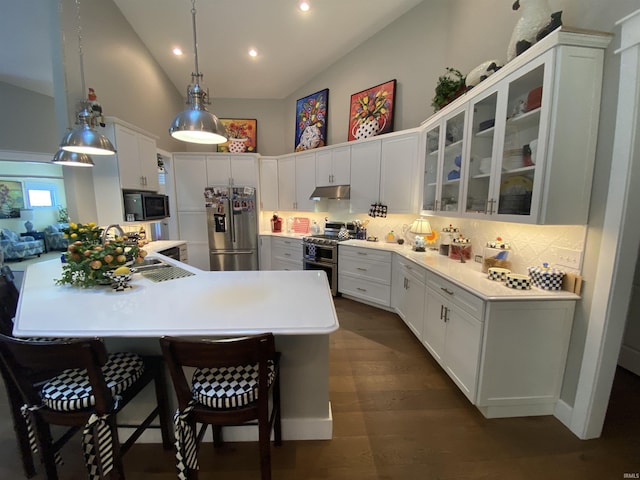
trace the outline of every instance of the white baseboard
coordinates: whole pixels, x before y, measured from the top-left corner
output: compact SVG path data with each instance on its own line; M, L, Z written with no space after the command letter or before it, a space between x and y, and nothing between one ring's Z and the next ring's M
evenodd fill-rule
M329 409L329 416L326 418L282 418L282 436L283 440L328 440L332 439L333 423L331 409ZM242 441L258 441L257 426L249 425L248 426L226 427L223 434L225 441L239 442ZM137 441L137 443L162 443L160 428L153 427L146 430ZM133 429L129 428L119 428L120 441L124 441L132 433ZM211 430L208 430L205 436L205 441L212 441L211 434Z
M559 398L555 406L554 412L554 416L565 426L570 429L571 422L573 413L573 407L569 405L565 402Z

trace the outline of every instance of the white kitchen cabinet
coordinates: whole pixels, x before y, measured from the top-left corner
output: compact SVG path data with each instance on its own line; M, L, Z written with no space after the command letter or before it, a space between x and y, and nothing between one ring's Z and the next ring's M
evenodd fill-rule
M316 184L315 179L315 152L295 154L295 160L296 198L295 209L301 211L315 211L315 201L309 199L315 188Z
M418 187L419 159L420 135L416 130L402 135L385 137L381 141L380 201L388 206L389 213L415 213L418 209Z
M261 157L259 161L259 172L260 184L259 188L260 200L260 205L262 210L271 211L278 211L278 160L274 157Z
M425 285L427 273L426 269L398 255L394 255L393 260L392 295L392 306L418 339L422 338L425 303Z
M134 126L108 116L105 128L100 127L101 132L111 141L116 149L116 155L121 189L150 191L157 192L159 187L157 161L157 153L155 137Z
M476 405L486 418L526 415L552 415L560 395L572 326L575 305L575 301L522 301L518 302L488 302L482 351L482 366L478 379Z
M206 211L198 212L194 211L188 212L178 212L177 215L179 230L179 238L187 242L189 250L189 264L204 271L210 271L209 258L209 250Z
M426 300L426 306L423 329L421 339L424 345L472 403L475 403L483 330L483 301L449 282L435 275L429 275L427 279Z
M349 185L350 183L351 150L350 146L342 146L338 147L329 147L316 151L316 186Z
M315 211L315 202L309 199L315 188L315 153L311 152L306 153L290 155L278 158L278 202L280 210Z
M340 293L376 305L391 307L391 287L392 253L373 249L350 246L338 245L339 270L338 275L338 289Z
M259 270L271 270L271 235L260 235L259 238L258 252L259 254Z
M414 213L418 208L418 184L416 180L419 170L420 133L416 129L402 133L388 134L351 145L351 190L350 213L363 213L369 211L371 204L379 202L388 206L388 213Z
M379 201L381 153L381 139L374 139L351 145L351 150L350 213L361 213L368 212L371 205Z
M273 236L271 239L271 270L303 270L303 248L301 239L297 239L285 237L277 237Z
M604 34L573 32L569 29L559 29L536 44L486 80L424 122L422 128L427 131L422 207L424 213L441 213L499 221L539 224L586 224L588 215L598 126L603 70L604 49L608 46L611 36ZM461 162L460 181L454 182L450 175L457 165L451 163L452 158ZM438 156L439 174L434 187L431 159ZM445 124L459 116L465 116L456 124ZM433 147L435 138L439 138L437 150Z
M207 186L207 164L205 155L191 154L174 154L173 158L174 166L174 176L177 208L178 212L183 211L194 211L205 212L204 194L204 190Z
M221 185L249 186L256 187L258 184L258 169L257 156L253 154L240 154L236 155L220 154L215 154L206 156L207 170L207 180L208 186Z
M285 210L295 210L296 198L296 169L295 156L291 155L278 158L278 200L279 208Z

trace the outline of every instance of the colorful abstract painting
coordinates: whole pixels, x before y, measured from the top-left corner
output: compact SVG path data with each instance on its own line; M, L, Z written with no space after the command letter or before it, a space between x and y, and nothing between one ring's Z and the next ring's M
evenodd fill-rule
M24 202L23 191L21 182L0 180L0 218L20 218L20 209L24 208Z
M297 100L296 107L295 151L300 151L312 149L327 145L326 136L327 130L329 89L325 89L312 94Z
M217 145L217 152L243 153L257 153L257 119L230 119L220 118L220 120L225 127L229 139L227 142Z
M348 141L367 138L393 131L393 118L395 98L396 80L394 79L379 85L366 89L351 96Z

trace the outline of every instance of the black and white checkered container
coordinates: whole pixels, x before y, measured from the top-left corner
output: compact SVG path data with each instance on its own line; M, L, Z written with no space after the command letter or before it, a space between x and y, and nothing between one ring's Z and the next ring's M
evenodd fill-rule
M519 290L527 290L531 288L531 278L527 275L518 274L510 273L506 275L506 280L505 284L507 287Z
M540 289L554 291L561 290L563 278L566 273L558 269L549 267L545 262L542 267L528 267L528 271L534 285Z

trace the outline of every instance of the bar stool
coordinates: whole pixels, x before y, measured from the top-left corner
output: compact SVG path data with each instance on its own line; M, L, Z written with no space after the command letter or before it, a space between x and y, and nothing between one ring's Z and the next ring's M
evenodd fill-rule
M0 335L0 359L22 402L21 411L26 422L31 451L39 450L48 480L58 479L56 464L60 461L59 450L78 430L83 429L82 442L89 478L94 479L103 477L111 472L112 478L125 478L122 457L158 415L164 449L170 449L169 411L163 361L160 357L141 357L132 353L107 354L104 344L98 339L52 342L33 342ZM123 444L118 441L116 417L118 413L152 381L155 386L157 404ZM50 425L62 425L70 428L55 441L52 437Z
M281 432L279 354L275 349L274 336L270 333L232 339L191 341L170 337L160 338L161 348L175 388L179 407L174 417L174 424L176 436L176 459L179 479L197 479L198 472L197 451L208 425L212 425L215 447L222 444L222 426L233 426L258 423L258 428L261 474L262 480L271 480L271 463L270 436L273 429L276 447L281 445ZM195 367L191 382L187 381L183 367ZM204 424L196 436L196 423ZM269 393L271 393L272 407L269 413Z

